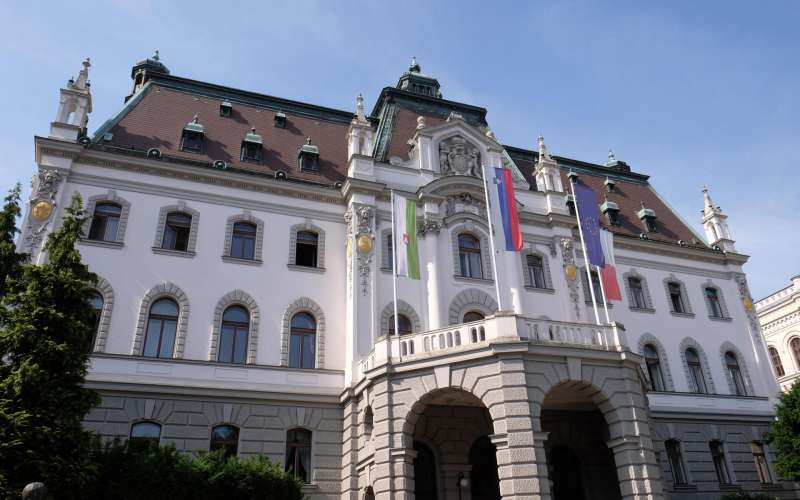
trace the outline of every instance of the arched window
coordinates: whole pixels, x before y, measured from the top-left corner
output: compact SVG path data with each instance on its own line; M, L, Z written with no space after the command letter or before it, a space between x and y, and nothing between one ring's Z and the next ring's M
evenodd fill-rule
M257 232L257 226L249 222L236 222L233 226L230 253L230 257L251 260L255 259L255 247Z
M90 295L89 301L94 311L93 333L91 339L91 343L89 346L89 351L93 350L99 329L103 310L104 302L103 296L98 291L92 291Z
M96 203L89 233L88 239L99 241L116 242L122 208L121 206L115 203Z
M656 348L651 344L646 344L643 349L643 352L649 376L653 386L653 391L665 391L665 386L659 357Z
M238 363L242 364L246 362L249 331L249 325L250 316L248 310L244 307L238 305L234 305L227 308L223 313L219 340L218 361L232 363Z
M212 428L210 443L210 451L224 450L224 456L233 456L237 455L238 447L239 429L233 425L223 424Z
M769 484L773 482L772 477L766 457L766 452L763 443L757 441L751 442L751 450L758 475L759 481L763 484Z
M313 316L304 312L293 315L291 320L291 324L289 344L289 367L296 368L304 368L313 369L315 365L316 329L316 321Z
M485 315L478 311L469 311L464 314L463 321L465 323L473 322L478 321L485 319Z
M293 472L298 478L302 479L305 483L309 483L309 475L311 468L312 432L305 429L298 428L287 431L286 445L285 470Z
M483 275L480 242L475 236L467 233L463 233L458 235L458 245L461 276L465 277L482 279Z
M185 252L188 251L189 240L191 231L192 215L181 212L172 212L167 214L162 241L162 248L165 249Z
M780 377L785 375L785 371L783 367L779 352L775 347L770 346L768 349L776 377Z
M528 254L526 257L526 270L528 277L528 282L532 288L546 288L547 286L545 278L544 264L541 256Z
M167 298L162 298L153 303L150 309L143 352L144 357L150 357L171 358L173 355L173 351L177 330L179 311L178 305L174 300Z
M734 388L736 395L744 396L747 395L744 382L738 360L735 354L728 350L724 355L727 371L733 382Z
M711 317L718 318L724 317L724 316L720 301L718 289L711 287L706 287L704 290L706 299L708 304Z
M309 267L317 267L318 253L318 237L317 233L309 231L298 231L296 237L296 242L295 265Z
M800 338L796 337L791 340L790 345L791 350L797 367L800 369Z
M712 457L713 464L716 472L719 484L724 485L731 484L731 478L727 463L725 456L724 447L722 442L718 440L713 440L709 442L709 447Z
M134 423L131 427L129 442L137 445L152 446L158 446L160 441L161 425L157 423L148 421L141 421L143 422Z
M703 373L703 369L697 352L692 348L687 348L685 352L686 361L691 379L690 382L693 384L695 392L700 393L708 393L706 384Z
M371 406L367 406L365 410L364 417L364 432L367 437L371 436L374 426L374 414Z
M413 333L413 328L411 320L407 316L403 314L398 314L398 325L399 335L405 335ZM389 335L395 335L395 318L393 314L389 319Z
M631 295L631 302L630 307L638 309L645 309L648 307L645 298L642 281L639 277L628 277L628 283Z

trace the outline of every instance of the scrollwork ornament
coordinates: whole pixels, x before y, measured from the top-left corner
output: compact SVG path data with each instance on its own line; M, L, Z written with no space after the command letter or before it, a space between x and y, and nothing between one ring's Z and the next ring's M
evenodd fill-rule
M574 245L572 239L568 238L561 238L559 243L562 253L562 263L565 274L568 278L571 270L575 268ZM569 290L569 294L577 319L581 318L580 309L580 298L578 290L578 280L575 279L566 279Z
M753 305L753 303L745 275L740 275L735 278L740 296L740 301L741 301L750 325L753 338L758 344L762 344L763 340Z
M56 194L63 177L59 170L43 169L36 173L33 177L31 184L32 191L31 200L40 200L44 199L55 203Z

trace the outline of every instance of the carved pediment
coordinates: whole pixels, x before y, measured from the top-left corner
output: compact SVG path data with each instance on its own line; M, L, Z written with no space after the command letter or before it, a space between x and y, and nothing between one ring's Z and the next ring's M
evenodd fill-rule
M456 135L441 142L439 146L439 153L440 171L442 175L461 175L481 178L481 157L479 149L460 135Z

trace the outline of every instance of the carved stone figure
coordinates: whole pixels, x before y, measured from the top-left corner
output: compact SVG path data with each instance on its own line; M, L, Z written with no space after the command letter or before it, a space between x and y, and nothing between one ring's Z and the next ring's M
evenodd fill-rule
M32 190L31 199L45 199L54 202L62 177L62 175L56 170L45 170L47 169L38 171L34 176L31 183Z
M462 136L454 136L441 142L439 149L440 168L442 175L463 175L481 178L480 155L478 148L468 142Z
M560 238L560 245L562 253L562 263L566 274L569 269L575 269L575 259L573 249L574 245L572 240L568 238ZM575 313L576 319L580 319L580 298L578 290L578 281L575 279L567 279L569 294Z

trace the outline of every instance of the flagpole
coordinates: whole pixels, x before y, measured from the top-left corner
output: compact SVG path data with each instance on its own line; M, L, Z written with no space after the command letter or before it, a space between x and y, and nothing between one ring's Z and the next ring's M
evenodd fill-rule
M491 251L491 257L498 308L498 310L503 310L500 290L499 277L497 269L494 240L493 231L494 233L494 228L491 213L489 193L485 164L481 163L484 189L486 204L487 216L489 228L489 236Z
M394 331L396 336L399 335L399 320L398 313L397 290L397 240L395 236L395 232L396 228L395 223L395 214L394 191L390 189L391 216L392 230L392 254L393 264L392 268L393 284L393 297L394 319ZM388 341L391 347L391 337ZM391 357L391 351L388 356ZM403 354L399 351L400 355Z
M572 177L568 176L569 177L571 193L573 198L573 202L575 209L581 243L584 259L586 266L587 281L593 306L593 310L597 325L602 325L599 315L591 275L591 266L589 263L588 255L582 230L578 206L577 199L575 195L574 185ZM598 281L600 281L600 277L598 274Z
M603 281L601 274L601 270L599 266L595 266L596 270L598 274L598 279L600 286L603 302L603 306L606 319L608 324L612 323L611 322L608 310L607 300L604 288Z

